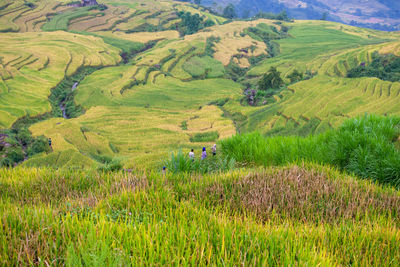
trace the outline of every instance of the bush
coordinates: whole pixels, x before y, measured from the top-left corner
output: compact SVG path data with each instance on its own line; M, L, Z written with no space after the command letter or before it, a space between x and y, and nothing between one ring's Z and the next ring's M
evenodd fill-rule
M194 136L190 137L190 141L193 142L209 142L216 141L219 137L219 133L216 131L211 131L213 132L197 133Z
M295 83L301 81L303 78L303 73L299 72L296 68L291 74L286 77L289 78L291 83Z
M12 167L14 163L12 160L6 157L4 159L3 157L0 161L0 167Z
M400 81L400 58L392 54L383 55L379 55L377 51L372 54L372 61L369 65L365 65L365 62L356 67L353 68L348 71L347 76L348 78L367 77L375 77L380 79L389 81L393 82Z
M259 89L261 90L276 89L280 87L284 84L282 79L280 75L281 74L275 67L271 67L267 74L266 72L259 81L258 84Z
M24 128L19 130L16 136L16 138L20 143L21 145L26 146L32 143L33 139L31 135L31 134L28 129Z
M24 153L21 147L11 147L13 148L9 148L7 152L7 157L12 163L16 163L20 162L24 160Z
M43 136L41 136L35 139L34 140L30 146L27 151L27 155L30 157L36 154L44 152L50 152L50 148L48 142L49 142L47 138Z
M106 172L113 172L122 170L123 166L123 165L120 159L116 158L113 158L110 160L105 161L105 163L100 165L98 168L99 171ZM109 157L106 158L109 159Z
M180 126L182 130L187 130L188 129L187 126L187 121L182 121Z
M323 134L304 137L278 137L266 138L258 133L254 133L234 136L221 142L221 152L228 157L247 164L264 165L282 165L293 162L302 161L308 161L329 164L364 178L368 178L400 188L400 151L396 148L394 141L400 134L400 117L385 117L373 115L364 116L346 121L339 129L331 130Z

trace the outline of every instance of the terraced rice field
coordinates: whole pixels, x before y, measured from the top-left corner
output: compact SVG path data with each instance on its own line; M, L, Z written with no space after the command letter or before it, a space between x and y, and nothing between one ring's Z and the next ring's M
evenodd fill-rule
M8 128L19 118L28 115L33 116L50 111L50 105L47 99L50 93L50 89L54 87L62 80L65 75L72 75L80 66L101 66L114 65L120 61L119 50L106 44L99 38L76 35L64 32L40 33L31 32L29 33L7 33L1 34L0 47L0 56L2 59L0 67L1 72L0 83L1 100L0 109L0 124L2 128Z
M363 62L369 62L374 51L399 54L398 34L361 29L329 22L312 22L300 21L279 23L269 20L239 21L223 24L226 20L188 3L165 1L138 1L106 0L107 9L80 8L67 5L68 1L43 0L30 7L19 1L3 1L0 18L4 30L26 32L24 40L16 33L6 33L0 42L2 103L0 121L3 128L9 128L15 120L26 115L34 116L49 111L50 105L47 99L51 89L66 76L72 75L80 66L99 66L103 68L86 77L76 90L75 103L86 108L86 113L79 118L68 120L57 118L30 127L34 135L45 135L55 140L55 153L48 155L41 155L25 164L40 165L47 160L56 166L73 165L78 160L64 161L65 155L72 152L82 165L93 166L96 154L122 157L126 166L154 165L173 150L201 146L190 142L190 137L198 132L218 131L220 138L234 133L235 129L243 132L257 130L264 132L285 130L305 133L320 132L338 125L346 118L372 111L381 114L398 114L400 110L396 105L400 85L371 78L353 79L344 78L349 69ZM266 106L252 107L240 105L243 85L231 81L227 67L230 63L246 69L248 78L256 78L275 65L285 78L295 69L313 74L313 78L289 86L286 90L274 96L275 102ZM279 43L280 54L251 66L250 59L258 56L269 57L269 46L264 42L246 31L251 26L280 31L282 25L289 28L288 37L273 42ZM201 30L195 34L181 37L175 26L181 22L175 13L179 11L190 12L214 21L217 25ZM133 56L127 63L117 66L121 60L117 53L135 48L136 52L150 42L156 42L155 46ZM229 99L222 108L207 104ZM61 30L74 32L33 33L33 31ZM10 48L10 41L22 48ZM188 125L186 130L181 129L182 121ZM109 129L103 129L103 122L107 122ZM29 49L22 49L29 44ZM21 87L28 82L29 86Z
M24 5L24 1L20 0L15 1L9 0L6 1L4 0L0 2L0 32L16 32L19 30L19 26L13 21L23 14L29 12L30 10L29 6Z
M203 144L211 147L212 143L200 144L192 144L189 139L196 133L212 131L218 131L220 138L226 137L235 133L235 127L230 119L222 117L222 111L216 107L207 105L211 100L229 97L240 94L240 87L231 81L218 79L211 79L203 81L182 82L174 78L158 78L155 84L140 85L128 90L122 97L118 89L125 83L117 84L122 81L114 81L115 77L104 69L96 72L81 83L78 90L76 101L88 110L84 115L76 119L53 119L34 125L29 129L36 135L47 135L60 144L54 146L54 151L62 153L74 148L86 156L101 154L113 156L123 156L127 167L134 168L158 165L160 159L168 157L169 153L177 148L188 150L193 147L199 149ZM51 161L52 156L45 156L44 160L40 158L29 160L26 165L34 165L46 162L58 166L57 162ZM112 83L113 91L105 91L103 85ZM115 155L110 149L110 143L119 150ZM181 129L182 121L187 121L187 129ZM116 76L120 73L121 69L115 71ZM87 138L88 133L93 139Z
M342 26L340 28L328 22L312 22L313 26L308 22L296 22L290 33L293 38L277 40L281 47L281 54L270 60L266 60L249 71L248 75L259 75L262 71L274 66L285 76L291 73L294 69L304 71L308 70L315 75L312 79L300 82L289 86L289 90L284 92L274 104L260 108L253 112L248 112L249 120L246 126L248 131L256 129L267 131L284 128L289 129L298 129L307 124L314 129L313 132L319 132L331 127L338 127L346 118L353 117L368 112L373 112L379 114L399 114L397 93L400 83L385 82L375 78L369 78L353 79L345 78L348 70L362 63L367 63L371 61L371 55L375 50L384 53L397 53L398 41L398 34L384 36L379 32Z

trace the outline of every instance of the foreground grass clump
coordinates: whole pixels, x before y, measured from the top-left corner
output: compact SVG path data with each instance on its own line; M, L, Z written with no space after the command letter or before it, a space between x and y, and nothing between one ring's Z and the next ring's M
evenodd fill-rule
M282 168L250 171L242 170L224 174L208 175L168 175L164 177L156 173L139 174L121 173L106 173L42 169L1 169L0 174L0 245L0 264L5 265L65 265L69 266L118 265L170 265L174 264L189 265L313 265L333 266L350 264L396 266L400 263L399 198L398 191L342 175L335 170L314 165L307 165L302 167L292 166ZM298 209L293 203L299 200ZM271 209L264 208L273 205Z
M365 115L345 122L339 129L331 130L323 134L305 137L279 137L265 138L261 134L255 133L235 136L222 141L221 146L223 153L239 162L253 163L257 165L280 165L303 160L333 165L361 177L368 178L395 186L400 188L400 152L396 147L395 142L400 133L400 117L385 117L373 115Z
M234 177L230 176L217 179L212 178L195 181L183 191L179 190L184 197L193 197L197 202L205 198L210 206L227 206L229 211L233 214L244 214L251 213L264 222L277 219L277 215L283 221L288 219L312 224L335 223L361 221L366 221L381 216L392 219L396 225L400 227L400 195L395 191L385 191L373 186L372 183L364 182L348 177L344 180L337 171L325 169L321 171L316 168L292 166L250 173L244 176Z

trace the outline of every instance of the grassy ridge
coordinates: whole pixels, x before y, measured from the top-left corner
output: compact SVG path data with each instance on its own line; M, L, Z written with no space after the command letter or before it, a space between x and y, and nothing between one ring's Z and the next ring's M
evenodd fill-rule
M224 154L240 162L266 166L273 165L282 165L303 160L332 165L361 177L368 178L384 183L390 184L396 187L400 187L400 153L394 142L400 136L400 117L381 117L373 115L365 115L365 116L349 120L336 130L331 130L323 134L305 137L278 137L266 138L258 133L239 135L221 141L221 148Z
M192 264L297 265L322 265L329 266L353 264L396 266L400 263L399 244L399 194L395 191L343 176L335 171L324 167L310 166L300 167L292 166L277 170L270 169L253 172L239 171L228 174L197 176L168 175L164 178L158 174L153 173L133 175L120 173L100 174L95 172L63 171L54 171L47 169L25 169L3 170L0 174L0 221L1 263L11 265L52 264L72 266L104 264L140 265L165 264ZM276 192L276 197L265 198L265 194L271 190ZM334 216L326 211L331 208L336 207ZM283 190L289 190L294 195L282 195ZM302 219L304 214L311 214L305 223ZM294 204L306 200L300 208ZM273 205L273 210L264 208ZM300 179L301 183L294 182Z

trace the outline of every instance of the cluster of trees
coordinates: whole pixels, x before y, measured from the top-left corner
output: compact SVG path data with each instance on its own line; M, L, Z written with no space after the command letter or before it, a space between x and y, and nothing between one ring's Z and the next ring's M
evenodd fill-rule
M358 66L348 71L347 77L351 78L364 77L375 77L384 80L393 82L400 81L400 58L392 54L382 55L375 51L372 55L372 62L369 64L362 63Z
M275 14L276 13L262 12L257 13L254 17L256 19L260 19L260 18L276 20L287 21L291 21L291 20L288 16L286 10L282 11L282 12Z
M26 157L30 157L36 154L44 152L48 152L51 150L48 143L48 139L43 136L35 137L37 138L32 137L31 133L25 127L20 129L15 129L9 130L3 133L3 137L6 137L0 145L0 167L11 167L18 163L23 161Z
M225 18L232 19L237 17L236 11L234 5L232 4L228 4L224 9L222 14Z
M271 67L268 72L262 75L257 84L257 90L247 90L247 100L249 104L253 106L261 104L267 104L274 101L272 96L278 93L284 89L286 85L282 77L280 72L275 67ZM287 76L291 84L307 79L311 78L311 74L307 71L305 76L304 74L295 69L292 73Z
M258 88L261 90L266 91L280 88L284 83L282 78L281 77L281 72L278 71L275 67L271 67L269 71L262 76L258 83Z
M197 32L201 29L215 25L215 23L211 20L210 19L206 20L198 14L192 14L189 12L185 12L181 11L177 14L180 19L181 17L181 22L179 25L179 31L181 35L188 35L193 34Z

